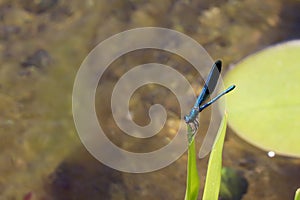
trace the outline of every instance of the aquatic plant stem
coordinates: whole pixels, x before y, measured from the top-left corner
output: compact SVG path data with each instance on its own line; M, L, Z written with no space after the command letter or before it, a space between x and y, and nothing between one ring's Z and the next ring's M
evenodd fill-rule
M196 161L196 155L195 142L194 135L192 129L189 124L187 124L188 136L189 143L188 152L188 156L187 175L187 183L185 196L185 200L197 200L198 198L198 194L200 186L198 173Z

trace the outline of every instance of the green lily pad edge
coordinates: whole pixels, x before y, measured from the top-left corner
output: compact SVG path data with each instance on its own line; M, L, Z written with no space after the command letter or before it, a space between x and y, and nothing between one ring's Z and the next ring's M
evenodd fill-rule
M268 152L272 151L279 155L295 157L300 157L300 89L300 66L299 62L300 54L300 40L294 40L269 47L247 57L235 65L226 75L224 79L225 85L228 86L233 83L237 86L234 92L226 96L226 110L228 114L228 124L240 137L251 144Z

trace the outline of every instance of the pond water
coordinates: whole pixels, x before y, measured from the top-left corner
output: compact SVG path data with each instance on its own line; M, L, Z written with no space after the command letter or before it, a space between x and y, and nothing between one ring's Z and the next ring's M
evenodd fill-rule
M295 1L221 0L216 1L184 0L151 1L119 0L112 1L46 0L36 1L2 0L0 4L0 156L0 199L22 199L26 200L45 199L168 199L184 199L187 157L186 153L168 167L154 172L143 174L123 173L107 167L96 160L89 154L80 141L75 128L72 115L72 90L76 73L87 54L100 42L112 35L128 29L147 26L157 26L173 29L184 33L196 40L207 50L214 59L223 59L224 72L231 63L235 63L244 57L272 44L300 37L300 2ZM115 83L126 71L139 64L150 62L157 62L171 66L185 76L192 84L195 90L199 93L199 83L203 83L199 75L184 59L168 53L152 50L134 51L116 60L108 69L100 80L96 95L96 108L99 121L113 143L122 148L135 152L146 152L161 148L172 140L180 121L180 112L176 98L169 90L155 85L140 87L129 102L134 122L140 125L149 124L148 109L153 103L160 103L167 109L168 119L166 125L158 135L146 141L139 139L133 139L122 133L113 120L110 105L110 96ZM228 128L223 155L223 165L241 171L248 182L248 189L243 200L262 199L275 200L292 199L296 188L300 187L300 160L277 156L270 158L267 153L252 146L239 138L233 131ZM201 127L197 140L198 148L208 126L211 112L205 111L201 116ZM203 187L207 162L207 158L198 161L201 182Z

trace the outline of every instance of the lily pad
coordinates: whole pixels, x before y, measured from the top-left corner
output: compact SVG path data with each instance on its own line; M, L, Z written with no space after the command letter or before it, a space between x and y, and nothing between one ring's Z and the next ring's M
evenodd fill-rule
M300 157L300 61L300 40L296 40L270 47L246 58L236 65L232 70L228 72L224 80L226 85L234 83L237 87L233 93L227 96L226 101L226 108L228 115L228 123L240 137L252 144L266 151L273 151L277 154L295 157Z

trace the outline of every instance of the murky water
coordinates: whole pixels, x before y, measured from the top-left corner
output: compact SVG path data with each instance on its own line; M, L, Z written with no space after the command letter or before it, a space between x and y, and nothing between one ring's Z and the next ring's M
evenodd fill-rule
M103 165L90 156L81 143L75 129L72 116L71 103L73 82L78 68L89 51L101 41L116 33L132 28L146 26L158 26L174 29L187 34L203 45L214 59L222 58L225 68L231 63L236 62L251 53L275 43L300 37L299 14L300 3L295 1L260 1L256 0L234 1L184 1L173 0L163 1L100 1L90 0L86 1L68 0L62 1L48 0L36 1L2 0L0 4L0 150L0 199L22 199L26 200L43 199L183 199L185 190L186 168L186 154L171 165L161 170L145 174L131 174L118 172ZM132 53L114 62L100 81L96 97L96 107L99 120L110 134L108 136L115 144L130 151L145 152L160 148L168 143L173 137L179 122L179 110L176 98L169 90L154 86L144 86L134 95L130 104L134 120L141 125L149 123L148 108L154 103L162 103L168 111L168 121L166 127L155 137L146 142L129 138L118 129L111 115L110 106L110 97L113 86L124 73L135 65L148 62L157 62L166 64L175 68L192 82L193 87L198 90L200 78L186 61L173 55L152 51ZM242 171L249 184L248 191L243 200L264 199L273 200L292 199L294 192L300 185L300 160L280 157L270 158L262 151L251 146L240 139L229 129L224 148L224 165L229 166ZM202 184L205 176L207 158L198 161ZM209 119L209 111L203 113L201 120L202 129L200 133L205 133ZM202 134L197 138L199 146Z

